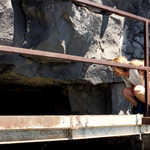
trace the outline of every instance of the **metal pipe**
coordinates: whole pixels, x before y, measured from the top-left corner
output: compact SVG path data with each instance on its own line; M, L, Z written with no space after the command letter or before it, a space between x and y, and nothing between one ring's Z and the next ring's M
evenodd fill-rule
M139 20L137 21L148 22L146 21L150 22L150 20L143 17L138 16L131 13L116 9L117 8L112 8L108 6L103 5L87 0L72 0L72 2L83 4L89 6L94 7L98 9L102 9L118 15L121 16L134 19Z
M150 67L142 66L138 66L122 64L113 62L114 61L92 59L81 57L83 56L76 56L65 54L56 53L52 52L36 50L27 49L23 48L12 47L8 46L0 46L0 52L4 53L8 53L21 54L33 56L45 57L53 59L60 59L69 61L74 62L79 62L95 64L102 65L110 66L115 67L119 67L133 69L139 69L145 71L150 71Z
M149 67L149 23L147 20L144 24L145 35L144 36L145 49L144 53L145 51L145 55L143 56L145 56L144 60L145 62L145 66L148 67ZM144 115L149 116L150 114L149 106L150 102L150 98L149 85L148 81L149 75L149 71L145 71L145 93L146 107L146 114Z

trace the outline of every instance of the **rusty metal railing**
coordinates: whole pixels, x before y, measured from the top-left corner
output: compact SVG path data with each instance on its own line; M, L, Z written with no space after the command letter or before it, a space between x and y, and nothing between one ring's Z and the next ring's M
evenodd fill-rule
M101 65L112 66L127 68L134 69L139 69L145 71L150 71L150 67L145 67L147 66L141 67L143 66L137 66L121 64L113 62L114 61L101 60L86 58L85 58L81 56L76 56L65 54L51 52L38 50L33 50L22 48L13 47L9 46L0 46L0 52L6 53L17 54L21 54L35 56L45 57L53 59L59 59L67 61L78 62L88 63Z
M113 13L118 15L121 16L133 19L140 21L144 23L144 31L145 29L144 33L145 37L144 35L144 47L145 45L144 58L145 66L148 67L149 67L149 26L150 20L146 18L135 15L131 13L116 9L112 8L107 6L101 5L97 3L92 2L88 0L72 0L73 2L78 3L99 9L105 10L105 11ZM145 116L150 116L150 112L149 108L150 102L150 91L148 90L149 88L148 79L148 75L149 71L147 70L145 70L145 92L146 108L146 112Z
M149 61L149 26L150 20L124 11L116 9L106 6L98 4L99 3L92 2L88 0L72 0L73 3L77 3L81 5L84 5L107 11L118 15L121 16L133 19L140 21L144 23L144 44L145 48L144 55L145 66L144 67L140 66L139 67L137 66L121 64L116 63L112 61L101 60L91 59L86 58L79 56L75 56L64 54L55 53L37 50L32 50L28 49L20 48L5 46L0 46L0 52L8 53L27 54L25 55L39 56L43 57L59 59L72 61L77 62L89 63L103 65L120 67L133 69L137 69L145 71L145 92L146 106L146 111L145 118L143 118L143 123L149 123L150 125L150 117L148 120L147 116L150 116L149 103L150 105L150 96L148 80L148 73L150 72Z

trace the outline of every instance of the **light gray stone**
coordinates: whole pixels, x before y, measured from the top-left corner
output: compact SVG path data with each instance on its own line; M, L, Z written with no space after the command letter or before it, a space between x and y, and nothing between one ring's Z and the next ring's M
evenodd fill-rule
M0 3L0 44L6 45L10 45L12 44L13 34L13 12L11 4L11 1L9 0L1 0Z

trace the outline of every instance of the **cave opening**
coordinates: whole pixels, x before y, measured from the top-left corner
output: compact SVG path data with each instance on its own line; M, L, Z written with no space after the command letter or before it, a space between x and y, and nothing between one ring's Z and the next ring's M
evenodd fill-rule
M14 85L8 84L10 85L2 85L0 86L1 100L1 104L0 115L67 115L71 113L71 110L68 96L66 95L64 91L64 87L55 85L48 87L38 87Z

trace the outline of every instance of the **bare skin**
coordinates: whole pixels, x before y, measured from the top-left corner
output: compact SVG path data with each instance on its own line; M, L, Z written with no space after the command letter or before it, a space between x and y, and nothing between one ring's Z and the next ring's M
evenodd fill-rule
M123 94L128 101L134 106L136 107L137 106L137 102L134 97L136 96L139 100L140 101L143 103L145 103L145 88L141 85L136 85L138 86L134 86L130 88L124 88L123 90ZM129 71L123 71L123 69L119 68L113 68L115 72L116 75L120 77L127 77L128 79L129 75Z
M137 107L137 103L134 97L133 89L131 88L124 88L122 92L124 96L133 106Z

